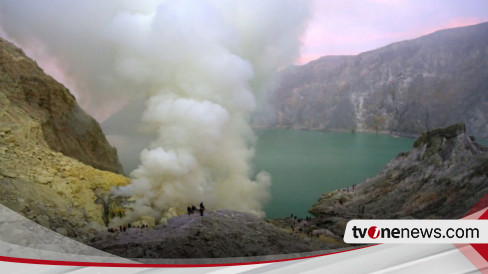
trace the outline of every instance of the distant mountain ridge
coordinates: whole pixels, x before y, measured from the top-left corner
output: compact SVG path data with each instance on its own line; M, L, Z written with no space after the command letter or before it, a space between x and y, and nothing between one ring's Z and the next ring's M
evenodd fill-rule
M268 97L272 109L259 109L253 119L253 126L317 130L377 132L407 136L418 136L421 132L463 121L467 126L467 132L485 140L488 136L488 22L472 26L443 30L415 39L400 42L354 56L326 56L302 66L289 67L280 73L280 85ZM267 111L268 115L259 115Z

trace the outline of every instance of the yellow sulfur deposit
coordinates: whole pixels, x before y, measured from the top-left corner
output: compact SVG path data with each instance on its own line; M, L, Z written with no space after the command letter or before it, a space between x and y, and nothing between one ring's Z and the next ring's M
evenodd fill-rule
M0 93L0 179L1 203L37 222L61 233L76 236L79 231L89 228L94 229L104 229L104 205L110 190L114 187L129 184L129 179L121 175L106 171L99 170L80 162L61 153L52 151L43 139L42 128L38 121L23 110L10 102L4 94Z

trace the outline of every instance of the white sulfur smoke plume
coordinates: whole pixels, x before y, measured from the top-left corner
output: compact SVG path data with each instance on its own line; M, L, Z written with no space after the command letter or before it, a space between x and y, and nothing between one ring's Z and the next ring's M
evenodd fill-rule
M134 220L142 216L152 216L158 221L170 207L185 210L187 206L203 201L209 209L225 208L238 210L264 216L262 205L269 197L268 191L271 181L267 173L261 172L254 178L249 162L253 155L254 134L249 124L249 117L256 105L256 96L270 88L276 70L292 63L297 56L299 48L299 37L304 29L309 10L303 1L282 0L248 1L142 1L85 1L81 4L58 0L40 4L36 1L12 1L5 1L0 8L1 27L14 41L32 47L40 45L43 54L53 58L74 83L78 91L88 92L86 98L100 108L111 100L145 93L147 100L142 126L158 136L141 154L141 165L131 173L132 181L130 185L117 189L114 194L135 197L135 205L124 221Z

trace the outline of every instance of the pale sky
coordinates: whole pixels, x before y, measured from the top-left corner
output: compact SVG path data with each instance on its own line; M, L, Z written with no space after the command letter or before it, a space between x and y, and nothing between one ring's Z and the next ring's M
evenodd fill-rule
M488 0L430 0L426 1L414 0L349 0L333 1L313 0L313 15L303 39L303 45L300 58L297 63L302 64L325 55L345 55L356 54L378 48L394 42L418 37L442 29L476 24L488 21Z

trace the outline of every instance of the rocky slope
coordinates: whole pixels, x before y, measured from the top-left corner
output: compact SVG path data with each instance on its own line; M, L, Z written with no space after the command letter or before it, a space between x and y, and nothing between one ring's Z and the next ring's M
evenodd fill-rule
M318 217L322 224L329 227L338 235L342 235L343 231L340 224L344 225L346 220L367 218L376 219L417 218L423 219L427 218L442 219L460 218L482 198L488 191L488 148L479 144L471 137L466 134L465 124L456 124L445 128L437 129L422 134L416 141L412 150L407 153L401 153L374 177L367 180L356 186L323 194L315 205L310 209L311 213Z
M99 169L115 172L122 173L122 167L119 163L115 149L110 146L102 132L98 123L78 106L75 99L65 87L43 72L34 61L29 58L19 49L12 44L0 38L0 91L7 98L11 105L20 108L30 115L41 127L42 138L52 150L59 152Z
M339 247L338 245L328 244L315 238L302 238L297 235L284 231L268 223L258 219L248 214L225 210L205 212L203 217L197 214L177 216L169 219L167 224L161 224L152 228L130 228L126 232L104 233L93 239L92 245L104 251L127 258L222 258L294 253L330 249Z
M129 180L121 175L97 169L92 166L115 171L122 172L115 153L107 142L95 120L83 112L77 105L74 98L67 89L42 72L40 68L19 49L15 48L12 44L0 39L0 202L8 207L41 224L65 235L74 236L82 235L87 228L100 229L105 224L104 203L104 196L112 187L127 184Z
M439 31L417 39L400 42L372 51L353 56L326 56L303 66L291 67L280 73L281 82L279 86L269 97L271 109L260 109L253 122L256 126L267 127L280 127L300 129L351 131L372 131L409 136L418 136L421 132L463 121L467 126L469 133L480 138L488 138L488 64L488 22L478 25Z

